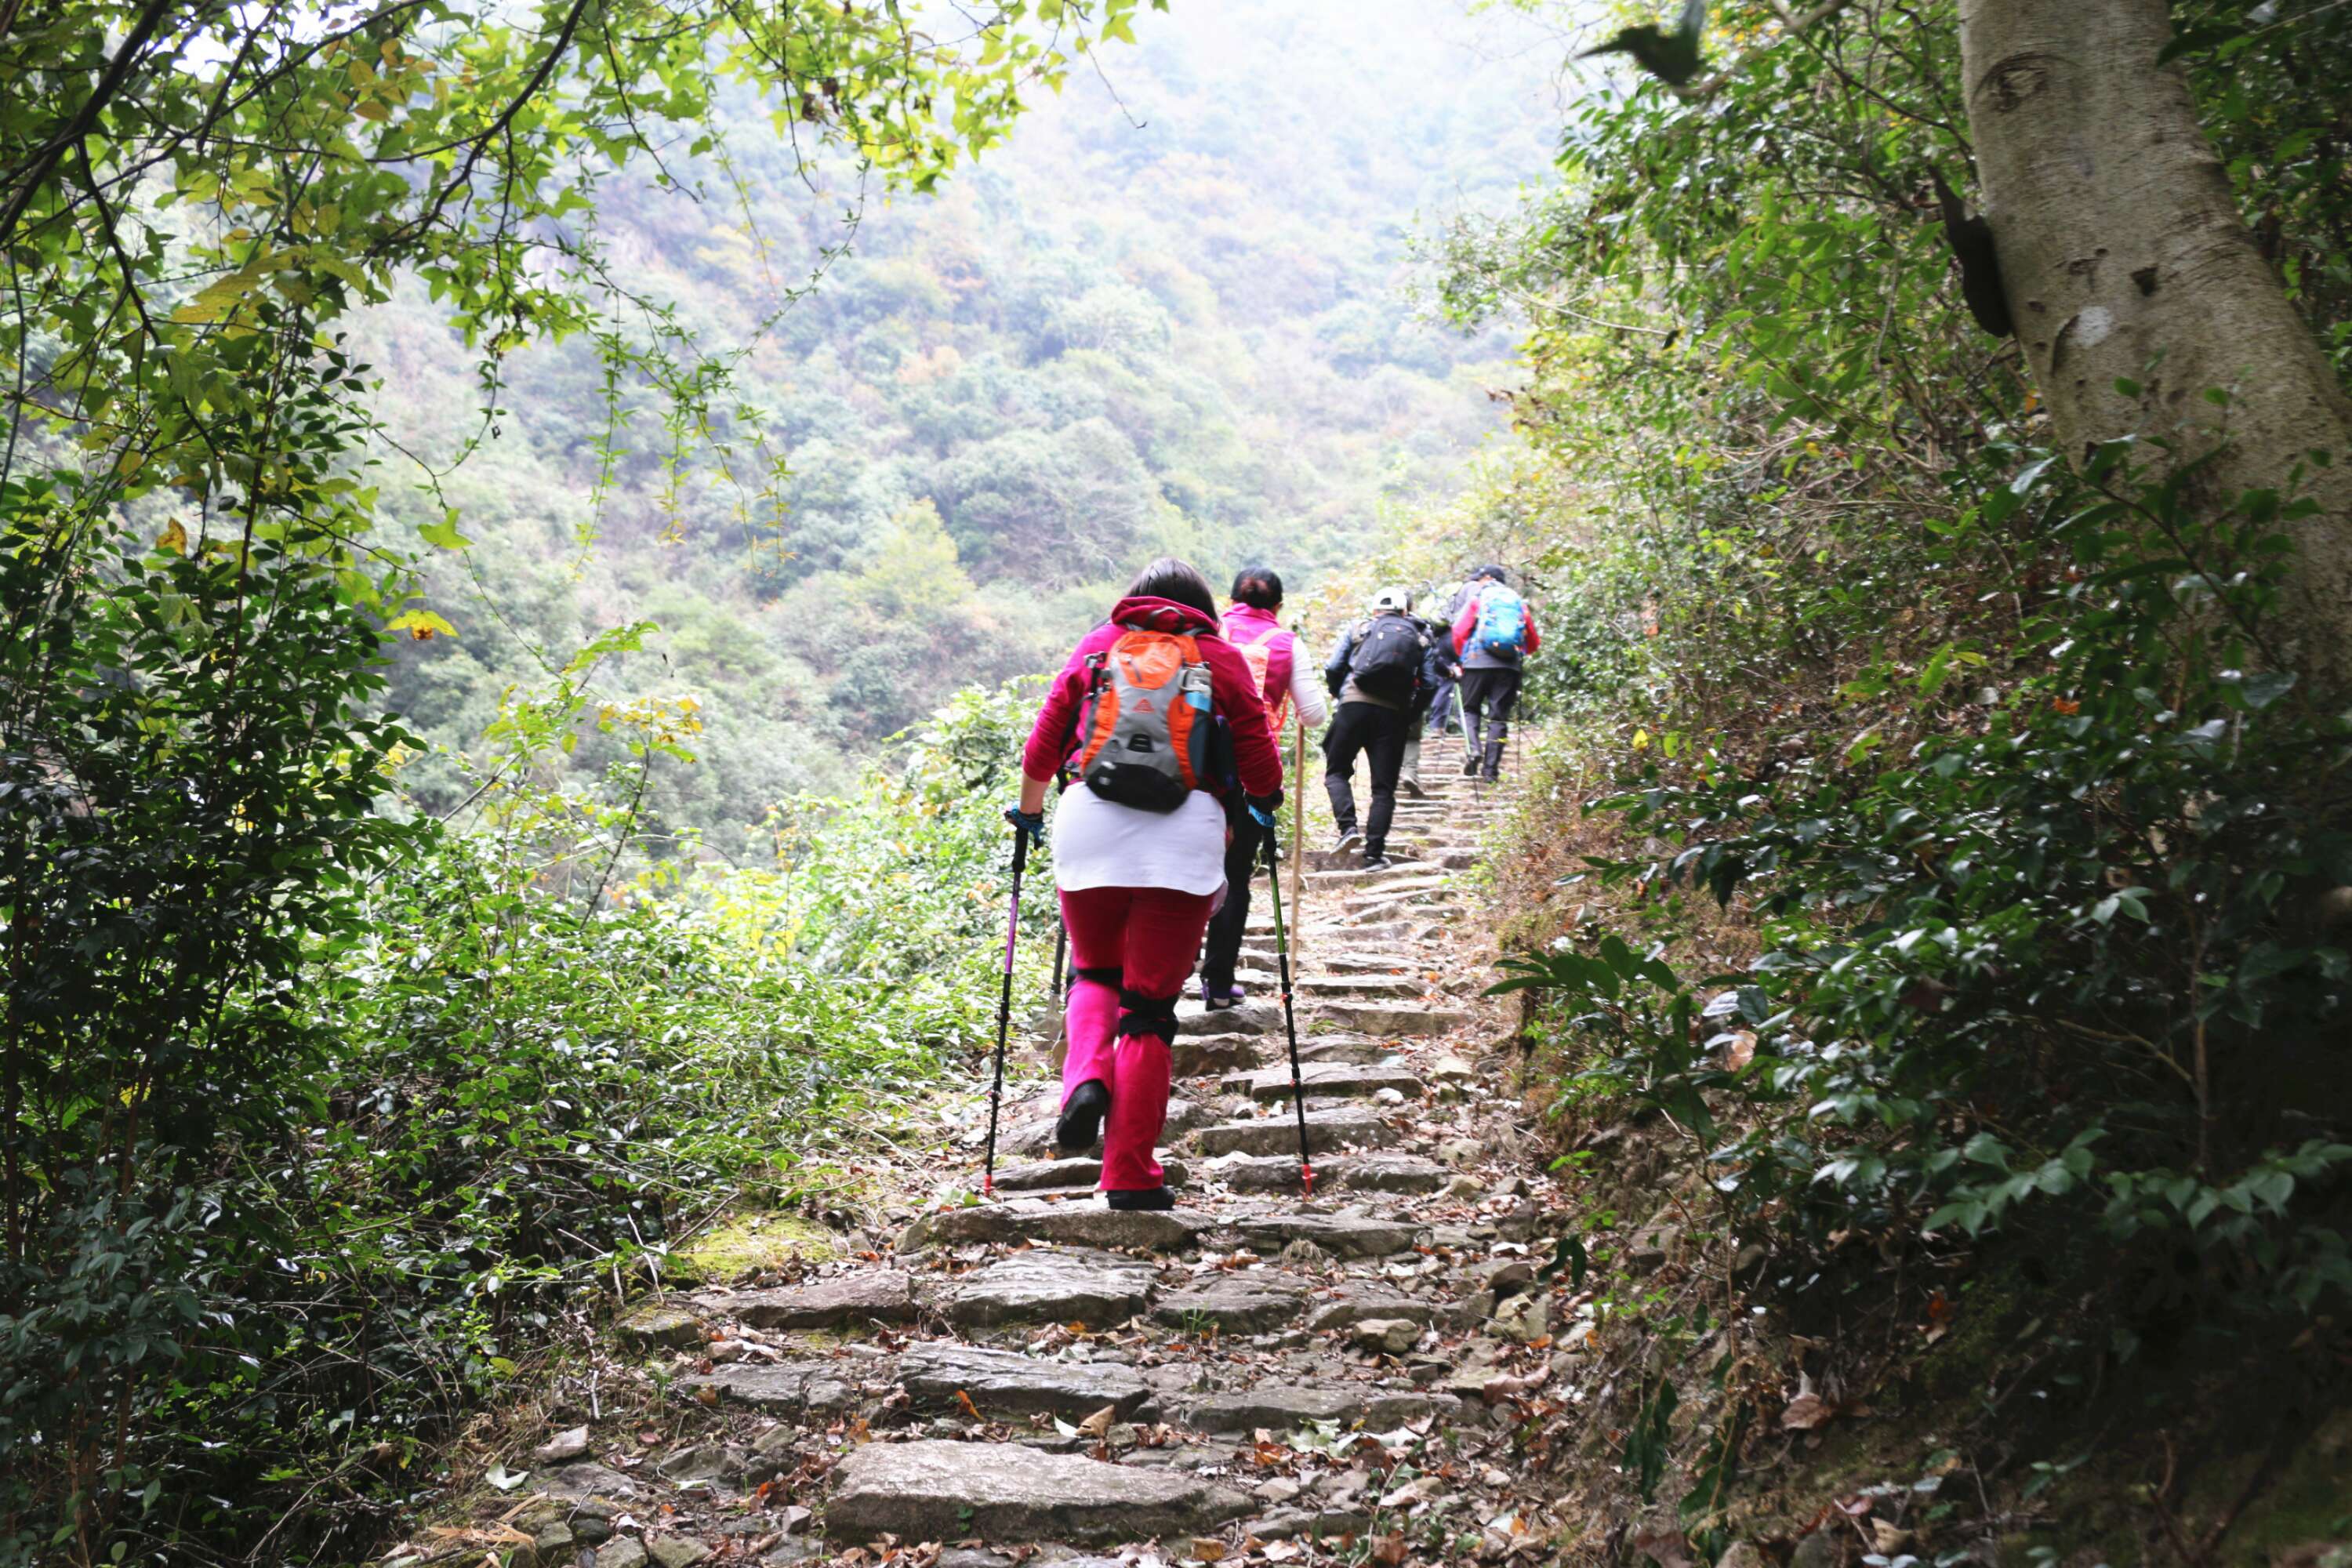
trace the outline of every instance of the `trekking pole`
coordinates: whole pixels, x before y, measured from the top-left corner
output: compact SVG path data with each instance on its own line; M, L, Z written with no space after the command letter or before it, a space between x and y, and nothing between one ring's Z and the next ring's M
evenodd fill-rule
M1003 963L1002 985L983 1179L983 1195L993 1196L992 1173L998 1127L1013 984L1014 952L1018 928L1021 884L1029 848L1030 834L1016 824L1014 830L1010 910Z
M1296 1029L1292 974L1282 910L1279 868L1274 858L1275 832L1270 824L1265 830L1265 843L1283 1002L1294 1091L1294 1100L1299 1140L1302 1181L1306 1195L1311 1201L1314 1175L1311 1165L1303 1101L1303 1086Z
M1056 903L1056 940L1052 979L1051 1002L1057 1022L1056 1047L1061 1045L1061 1037L1066 1030L1066 961L1067 956L1068 934L1066 920ZM1056 777L1065 791L1069 784L1067 770L1058 770Z

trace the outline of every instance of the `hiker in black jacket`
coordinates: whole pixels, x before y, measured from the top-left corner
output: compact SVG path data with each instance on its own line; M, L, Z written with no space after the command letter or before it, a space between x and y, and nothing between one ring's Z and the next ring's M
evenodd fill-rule
M1410 710L1399 785L1404 794L1417 800L1428 797L1419 777L1423 741L1434 725L1433 705L1450 695L1463 670L1453 656L1449 622L1423 616L1416 618L1433 644L1431 659L1424 668L1423 680Z
M1361 843L1366 869L1389 866L1385 849L1409 731L1424 693L1433 693L1442 668L1452 663L1451 652L1410 616L1411 594L1401 588L1389 588L1375 597L1370 616L1352 626L1340 640L1325 668L1326 683L1338 700L1337 712L1322 742L1326 758L1326 784L1339 831L1339 847L1344 850ZM1369 753L1371 801L1362 831L1359 831L1351 773L1359 753Z

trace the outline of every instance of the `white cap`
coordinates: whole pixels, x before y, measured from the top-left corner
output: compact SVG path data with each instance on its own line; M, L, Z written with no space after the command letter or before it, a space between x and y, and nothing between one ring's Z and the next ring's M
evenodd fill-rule
M1375 612L1393 611L1409 612L1412 605L1412 595L1407 588L1397 584L1382 588L1373 598L1370 608Z

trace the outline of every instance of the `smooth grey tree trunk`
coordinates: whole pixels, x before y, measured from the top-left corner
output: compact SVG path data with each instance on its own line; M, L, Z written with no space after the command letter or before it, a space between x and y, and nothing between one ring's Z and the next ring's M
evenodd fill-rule
M2210 450L2226 434L2227 448L2197 480L2200 505L2221 506L2250 488L2282 489L2315 447L2333 454L2333 468L2309 468L2300 490L2319 503L2319 514L2286 525L2301 554L2281 616L2289 656L2326 693L2352 693L2352 405L2240 216L2226 174L2204 135L2182 72L2157 61L2170 35L2164 0L1959 0L1963 68L1979 177L2012 317L2063 446L2078 463L2094 443L2136 433L2177 440L2184 457ZM2208 387L2231 393L2226 409L2207 400Z

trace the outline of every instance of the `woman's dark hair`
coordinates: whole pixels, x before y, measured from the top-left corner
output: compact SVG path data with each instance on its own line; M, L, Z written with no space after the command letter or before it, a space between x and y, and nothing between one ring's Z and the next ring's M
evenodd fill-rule
M1126 597L1154 596L1195 608L1214 621L1218 616L1213 591L1208 580L1197 568L1175 557L1161 557L1139 571L1126 589Z
M1284 589L1280 576L1270 568L1254 565L1243 568L1233 580L1230 597L1238 602L1266 612L1277 609L1283 602Z

